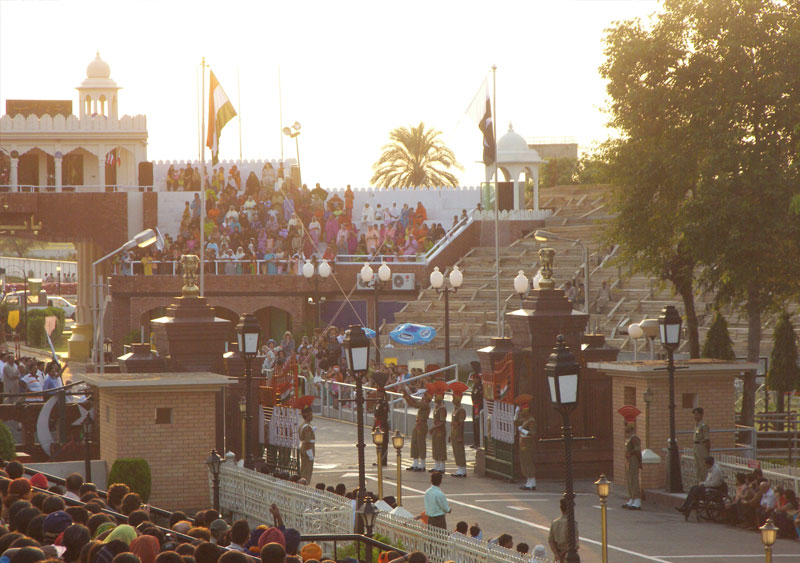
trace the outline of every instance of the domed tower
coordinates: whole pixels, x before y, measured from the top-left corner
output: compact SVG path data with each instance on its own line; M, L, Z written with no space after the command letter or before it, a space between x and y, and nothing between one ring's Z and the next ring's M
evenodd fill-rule
M514 204L514 209L525 209L525 179L532 178L534 185L533 210L539 211L538 185L539 181L539 166L544 163L535 149L530 148L524 138L513 130L513 126L509 123L509 130L497 142L497 165L507 182L513 182ZM491 171L487 168L487 174Z
M110 77L110 66L100 58L98 51L96 57L87 67L87 77L77 89L79 93L80 118L87 116L103 116L113 119L118 119L118 92L120 88Z

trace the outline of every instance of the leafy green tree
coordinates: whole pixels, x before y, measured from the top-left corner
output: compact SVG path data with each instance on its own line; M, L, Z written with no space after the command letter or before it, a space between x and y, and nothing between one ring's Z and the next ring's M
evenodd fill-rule
M777 392L777 412L785 412L784 398L786 392L800 389L800 368L798 364L798 337L794 330L789 313L785 311L778 318L773 335L773 346L770 357L769 370L767 376L769 387Z
M609 165L618 217L609 231L609 238L622 245L621 258L637 270L657 274L673 282L684 300L692 357L699 352L691 291L696 284L716 292L719 302L740 305L748 317L748 360L758 359L762 319L799 292L796 282L800 265L800 226L789 214L790 202L800 179L797 157L800 84L800 10L796 4L770 0L665 0L663 12L646 24L636 20L618 23L608 31L605 41L607 59L600 72L608 81L610 123L622 136L605 144L602 159ZM754 373L746 376L742 416L743 424L752 424L755 401Z
M544 188L563 185L574 185L579 183L579 167L578 160L568 157L548 158L542 168L540 179L540 187Z
M422 187L458 187L458 179L449 171L452 167L459 170L463 168L457 163L454 153L440 139L441 132L434 129L426 129L422 122L416 127L399 127L390 132L391 142L383 147L383 154L373 166L374 173L370 182L378 187L391 188Z
M729 334L727 321L718 309L714 315L712 323L706 336L702 351L702 357L724 360L735 360L735 354L732 341Z

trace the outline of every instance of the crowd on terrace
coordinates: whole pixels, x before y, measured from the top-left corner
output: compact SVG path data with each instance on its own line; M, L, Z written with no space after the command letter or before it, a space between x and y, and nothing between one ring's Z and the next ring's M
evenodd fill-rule
M354 211L354 193L348 184L343 196L331 195L317 183L315 189L296 185L292 178L285 177L282 165L276 170L267 162L260 178L253 172L243 181L235 164L227 171L222 167L215 168L205 179L206 219L204 226L206 268L209 273L231 274L252 273L272 274L287 273L299 274L298 264L311 257L332 261L339 255L349 255L356 259L380 256L387 261L413 261L446 235L444 225L429 221L427 211L420 201L416 207L365 203L363 209ZM172 267L159 269L159 262L179 260L182 254L199 254L202 205L198 169L188 166L184 169L170 168L167 179L167 190L197 190L191 202L186 202L177 236L165 236L165 248L161 251L151 248L122 253L120 269L123 274L137 273L148 275L162 273L173 274ZM454 225L467 218L466 209L460 217L454 217Z

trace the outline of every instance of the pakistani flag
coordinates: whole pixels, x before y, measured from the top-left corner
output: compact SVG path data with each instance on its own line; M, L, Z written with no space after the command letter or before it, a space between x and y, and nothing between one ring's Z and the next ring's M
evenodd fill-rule
M487 167L492 165L496 159L496 152L489 89L488 79L485 79L466 111L466 113L478 124L479 128L483 135L483 162Z
M212 165L217 165L219 161L218 155L219 151L219 140L222 128L237 114L232 105L232 104L214 75L212 70L210 76L209 105L208 128L207 140L206 145L211 149L212 155Z

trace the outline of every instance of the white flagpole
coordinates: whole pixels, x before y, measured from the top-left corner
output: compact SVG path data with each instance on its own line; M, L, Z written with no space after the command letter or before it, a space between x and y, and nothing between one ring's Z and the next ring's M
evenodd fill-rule
M496 125L497 121L496 102L496 65L492 65L493 87L493 93L492 97L493 107L492 125L493 129L495 160L494 179L495 203L494 201L495 239L495 258L496 262L495 266L496 284L496 311L497 333L498 337L504 337L504 329L500 304L500 278L499 255L499 201L498 178L497 130Z
M206 204L205 178L207 174L205 160L205 141L202 136L205 132L205 69L206 65L204 56L201 63L202 80L201 95L202 102L201 107L202 120L201 131L201 195L200 232L200 264L199 287L200 297L204 297L204 281L205 259L205 241L204 228L205 224Z
M240 163L242 160L242 131L241 112L240 89L240 69L237 64L237 105L238 111L237 111L239 131L239 151Z
M283 132L282 111L282 91L281 78L280 65L278 65L278 73L279 95L279 130L281 150L281 163L284 159L284 136Z

